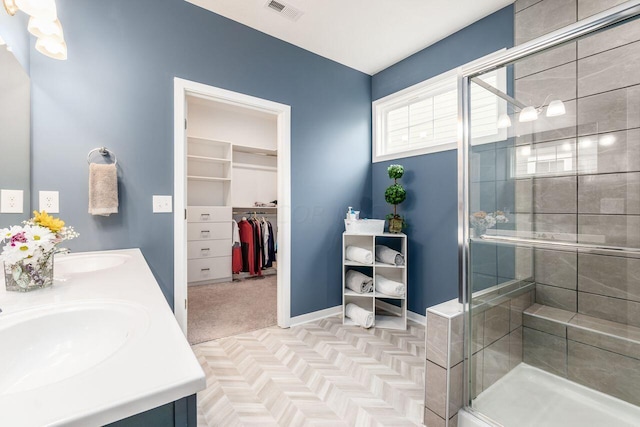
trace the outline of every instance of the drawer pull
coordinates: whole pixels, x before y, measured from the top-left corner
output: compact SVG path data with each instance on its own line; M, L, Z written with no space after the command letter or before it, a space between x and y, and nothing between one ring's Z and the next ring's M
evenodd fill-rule
M201 219L209 219L210 215L211 214L204 213L202 214L201 215Z
M210 250L210 248L202 248L201 251L204 252L209 252Z
M211 232L208 230L203 230L202 229L201 234L208 234Z
M210 271L210 268L203 268L202 267L201 272L206 272Z

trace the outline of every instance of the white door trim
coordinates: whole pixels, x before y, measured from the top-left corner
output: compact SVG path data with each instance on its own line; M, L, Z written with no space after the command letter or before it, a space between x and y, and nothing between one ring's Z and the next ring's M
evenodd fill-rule
M277 318L278 326L285 328L290 326L291 278L291 141L291 106L175 77L174 82L174 314L186 337L187 331L187 310L185 302L187 298L187 224L185 216L185 210L187 206L186 195L186 133L185 129L186 111L186 95L194 96L267 112L277 115L278 183L278 233Z

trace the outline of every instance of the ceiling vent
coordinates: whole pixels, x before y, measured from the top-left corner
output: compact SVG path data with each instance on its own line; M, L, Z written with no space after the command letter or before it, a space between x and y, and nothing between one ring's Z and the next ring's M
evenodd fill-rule
M303 12L296 8L292 6L281 1L270 0L266 3L265 7L292 21L297 21L303 14Z

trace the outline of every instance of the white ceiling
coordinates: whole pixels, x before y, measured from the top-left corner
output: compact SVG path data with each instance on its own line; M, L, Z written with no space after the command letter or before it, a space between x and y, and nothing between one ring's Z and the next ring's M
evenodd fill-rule
M185 0L194 4L320 55L368 74L372 75L442 39L513 2L513 0L277 0L300 10L304 13L296 22L292 21L265 7L268 0Z

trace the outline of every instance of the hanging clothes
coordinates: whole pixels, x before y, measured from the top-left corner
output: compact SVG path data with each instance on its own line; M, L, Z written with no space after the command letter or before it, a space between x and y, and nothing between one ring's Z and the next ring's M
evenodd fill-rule
M254 264L258 275L262 275L261 271L263 266L262 254L263 248L262 234L259 222L256 218L252 218L250 222L253 228L254 240Z
M269 263L268 267L272 267L273 262L276 262L276 258L275 237L273 230L272 224L271 223L267 221L268 230L269 232L268 249Z
M243 269L243 262L242 249L239 228L238 223L234 220L232 220L232 273L236 274L240 273Z
M241 244L242 256L242 264L243 262L242 270L250 273L251 274L257 274L259 270L256 270L254 240L254 228L250 222L244 219L238 223Z
M269 236L270 236L269 232L268 223L264 217L263 217L260 223L263 239L263 253L262 251L263 259L263 268L267 268L271 266L268 247L269 247Z

